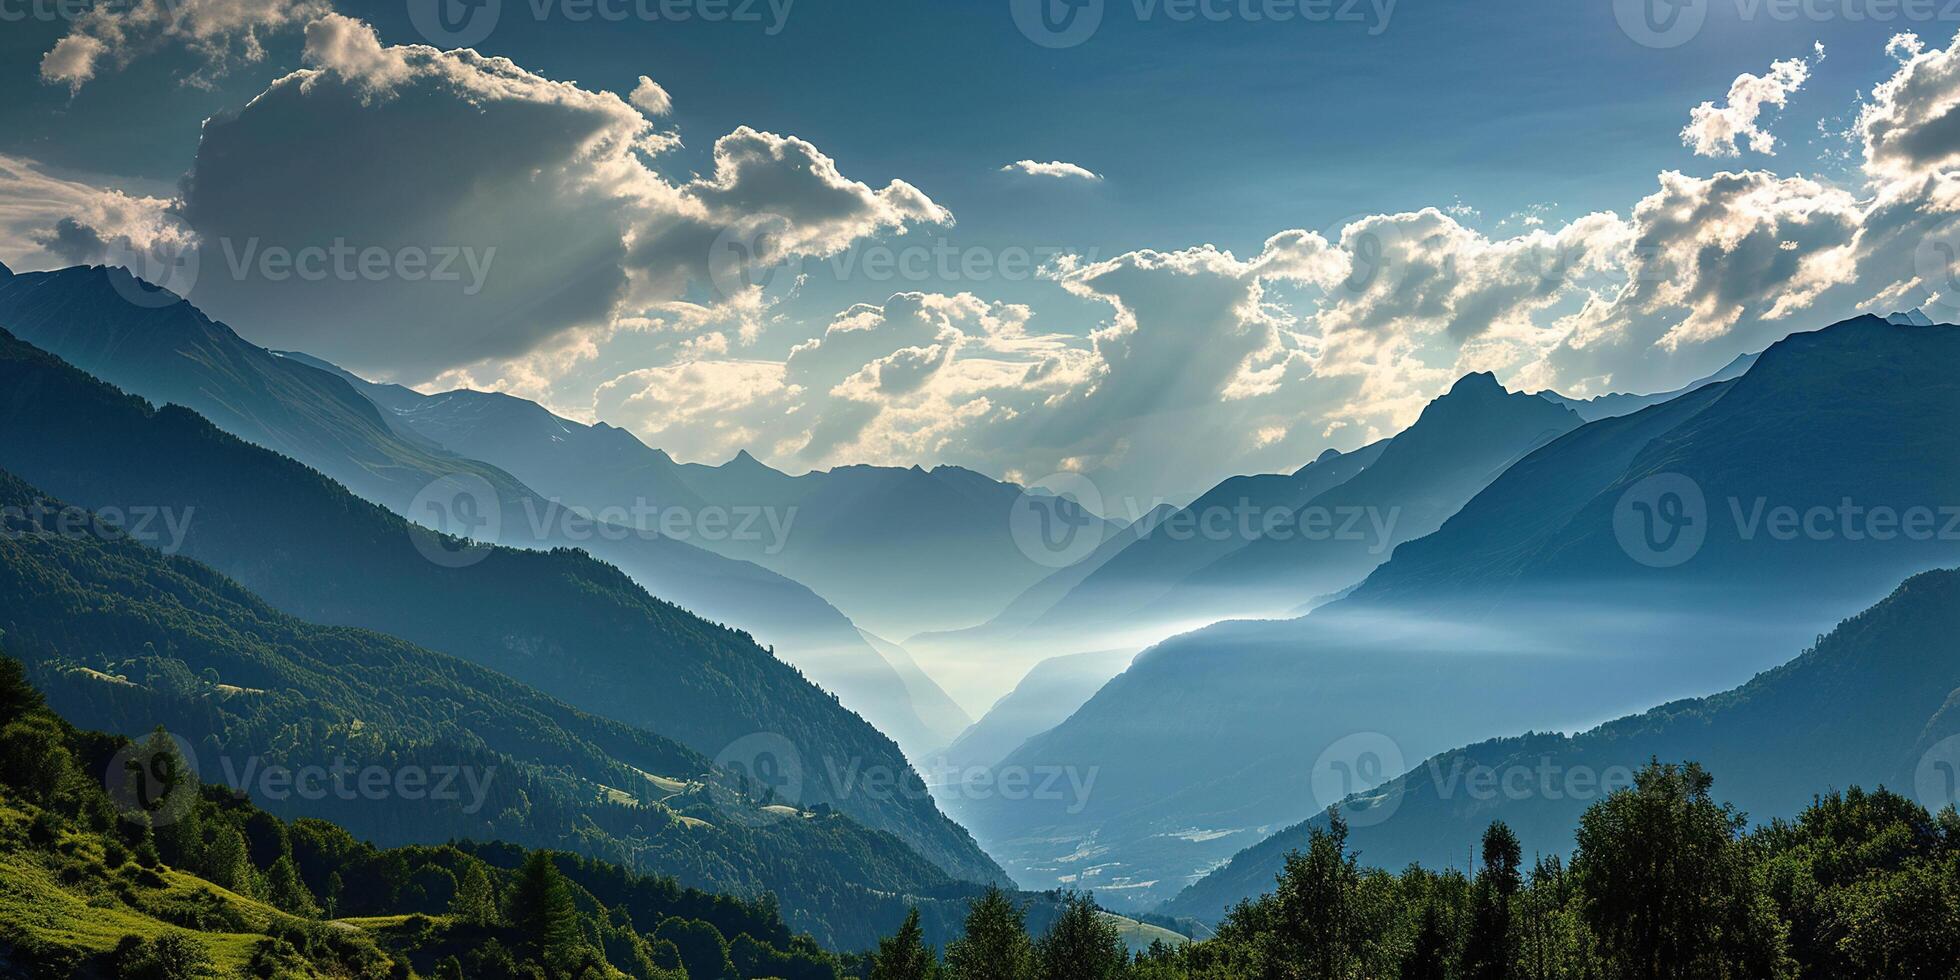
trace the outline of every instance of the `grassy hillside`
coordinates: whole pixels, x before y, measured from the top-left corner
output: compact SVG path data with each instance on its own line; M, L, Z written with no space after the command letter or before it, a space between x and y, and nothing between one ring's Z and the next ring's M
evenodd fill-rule
M140 743L75 728L44 707L20 663L0 655L0 969L36 977L188 978L214 975L276 977L531 977L542 963L553 975L638 978L733 977L835 978L843 962L785 927L772 901L747 902L684 888L672 880L633 875L606 864L499 844L377 849L322 821L283 822L218 787L198 784L172 741L160 735Z

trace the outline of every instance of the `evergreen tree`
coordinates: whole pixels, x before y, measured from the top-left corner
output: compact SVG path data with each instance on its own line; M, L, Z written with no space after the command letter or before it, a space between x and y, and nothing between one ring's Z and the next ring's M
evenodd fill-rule
M919 911L913 906L897 934L880 941L878 950L872 964L871 980L930 980L940 975L934 951L924 943Z
M473 859L465 862L458 879L457 889L450 906L450 913L460 921L474 925L492 925L498 920L494 886L482 862Z
M267 871L265 876L268 901L276 907L291 914L308 918L319 917L320 911L314 897L299 876L297 868L289 855L281 855Z
M38 711L44 706L42 696L27 679L25 668L21 662L0 652L0 727L27 714ZM0 638L4 638L4 631L0 631Z
M964 935L948 944L946 951L947 974L954 980L1028 980L1034 973L1034 948L1025 928L1025 910L998 887L992 887L971 904L965 920Z
M1402 961L1399 973L1400 980L1447 980L1452 941L1441 903L1432 895L1423 902L1421 917L1409 951Z
M1491 823L1482 840L1482 868L1477 877L1473 894L1473 907L1464 949L1462 976L1467 980L1504 980L1510 973L1515 959L1516 939L1512 926L1512 904L1521 886L1521 847L1515 835L1502 821Z
M208 880L241 894L258 895L257 875L249 860L248 851L243 834L228 824L193 816L159 829L159 838L167 843L166 860L188 868Z
M1060 916L1035 945L1040 980L1112 980L1126 975L1129 962L1128 950L1116 925L1103 914L1091 895L1071 892L1063 895Z
M510 921L530 944L537 958L548 965L569 964L576 958L576 951L581 943L577 910L568 884L554 863L549 852L533 851L519 869L511 897Z
M660 924L655 933L655 938L669 943L675 948L680 962L685 968L690 980L733 980L735 972L728 945L722 933L711 924L695 919L670 918Z

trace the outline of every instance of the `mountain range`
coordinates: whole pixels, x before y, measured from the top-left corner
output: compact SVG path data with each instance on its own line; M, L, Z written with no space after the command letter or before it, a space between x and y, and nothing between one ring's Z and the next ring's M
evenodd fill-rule
M158 509L183 519L181 540L163 542L238 582L281 611L313 623L370 629L498 671L585 711L665 735L714 760L735 761L759 742L802 762L797 804L827 804L875 830L891 832L955 878L985 882L1006 879L963 830L939 813L895 743L738 630L716 625L653 597L619 570L576 550L528 551L448 539L355 496L314 470L227 435L187 408L149 406L0 331L0 458L0 466L52 495L93 511ZM431 555L473 554L469 564L438 564ZM873 775L885 780L875 793L854 778Z
M1091 800L1013 805L974 800L952 811L1027 884L1093 884L1107 900L1145 907L1170 897L1235 852L1335 801L1311 775L1361 742L1385 737L1406 762L1500 731L1582 728L1645 706L1734 686L1881 597L1906 576L1960 559L1960 533L1940 533L1960 496L1960 457L1951 452L1951 433L1960 427L1960 328L1902 326L1865 316L1777 343L1743 375L1627 415L1585 424L1511 464L1434 533L1399 545L1391 559L1343 597L1298 620L1220 623L1151 648L1067 720L1008 756L1005 767L1097 773Z
M793 476L769 467L744 451L723 465L681 464L620 428L565 419L530 401L503 394L462 390L426 395L400 386L371 383L316 359L288 355L339 374L379 406L395 426L460 455L493 463L554 499L590 513L652 503L651 522L668 510L688 518L708 507L766 512L757 535L699 534L689 540L718 553L758 564L808 585L867 629L887 638L981 622L1052 570L1024 554L1011 533L1010 514L1017 503L1028 505L1025 489L960 467L845 466ZM1065 499L1043 497L1061 519L1115 533L1117 526Z
M615 564L652 593L714 621L736 624L769 645L915 753L943 745L958 729L957 723L928 724L913 705L905 682L844 615L798 582L749 562L729 559L675 536L636 533L532 488L499 465L443 447L372 403L353 383L311 359L278 355L250 344L191 305L157 293L140 305L125 298L133 291L154 290L120 268L80 267L0 278L0 327L110 383L158 404L178 404L197 412L234 436L305 463L366 499L425 524L433 510L466 500L497 517L474 535L525 548L578 547ZM527 402L488 394L462 400L509 409L468 448L546 444L563 423ZM593 426L584 441L602 458L625 459L618 447L635 440L619 430ZM556 457L544 472L571 464Z
M1800 656L1722 694L1674 702L1573 735L1533 734L1489 740L1437 755L1387 782L1341 802L1353 845L1368 864L1395 870L1418 860L1431 867L1448 866L1465 856L1450 843L1472 840L1490 821L1501 820L1517 834L1525 854L1569 856L1580 812L1651 759L1696 761L1719 775L1720 792L1759 825L1793 817L1823 790L1884 786L1909 794L1935 812L1960 800L1954 780L1960 752L1960 653L1951 638L1960 630L1960 569L1916 575L1875 606L1845 621ZM1228 906L1269 890L1287 851L1305 847L1309 826L1326 824L1323 818L1285 830L1242 852L1168 903L1162 911L1216 921Z

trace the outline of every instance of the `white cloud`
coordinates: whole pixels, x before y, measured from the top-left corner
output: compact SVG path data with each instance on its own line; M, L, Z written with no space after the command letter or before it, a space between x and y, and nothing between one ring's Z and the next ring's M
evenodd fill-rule
M681 432L667 414L641 412L650 441L692 440L706 458L723 458L746 445L787 465L948 461L1030 476L1063 469L1092 470L1112 493L1184 488L1226 473L1291 468L1332 439L1349 446L1395 431L1464 372L1492 370L1514 388L1558 387L1576 394L1666 389L1693 379L1743 352L1886 302L1911 306L1959 280L1921 282L1914 255L1930 234L1960 235L1959 139L1960 44L1942 51L1896 41L1897 74L1875 90L1859 124L1868 149L1864 189L1755 170L1699 176L1667 171L1629 210L1553 221L1548 208L1526 209L1503 235L1480 232L1439 208L1360 217L1333 234L1281 231L1244 259L1213 245L1131 252L1100 260L1064 256L1047 271L1056 285L1107 310L1100 324L1044 322L1023 308L964 294L905 293L842 311L824 330L767 369L727 357L710 338L658 375L635 374L608 386L613 395L651 385L677 385L647 398L660 407L690 388L671 371L735 372L755 394L728 408L738 421L704 436ZM1760 146L1761 114L1734 113L1727 134L1739 146ZM1721 111L1778 103L1747 84ZM1798 73L1772 68L1771 83L1795 92Z
M1774 154L1776 139L1761 124L1765 105L1781 109L1808 79L1811 64L1801 58L1775 61L1764 76L1747 73L1738 76L1731 85L1724 106L1706 101L1691 111L1691 122L1682 130L1681 139L1697 155L1713 157L1734 157L1740 155L1740 144L1761 154ZM1817 57L1822 59L1823 49L1820 43L1816 48Z
M1103 180L1102 176L1076 164L1062 161L1038 162L1030 159L1015 162L1001 167L1001 172L1019 173L1024 175L1064 179L1072 179L1096 182Z
M650 116L663 117L671 113L673 107L672 98L664 88L648 76L640 75L636 86L629 96L629 102Z
M329 0L136 0L128 4L105 3L92 5L41 60L40 73L44 83L67 85L73 94L98 75L107 60L117 68L166 45L181 46L199 57L202 67L184 80L190 84L205 84L229 71L234 65L260 62L264 57L263 38L271 33L296 28L331 11Z
M1915 35L1896 36L1887 49L1902 61L1892 77L1875 88L1858 117L1857 130L1864 143L1865 168L1876 178L1897 181L1913 180L1949 170L1960 163L1960 35L1945 49L1927 49Z
M749 281L741 262L835 255L866 238L953 219L911 183L854 180L808 141L743 127L717 141L708 173L668 180L655 167L677 136L657 131L647 99L584 90L478 54L383 44L359 21L321 17L307 30L309 69L285 77L240 112L211 119L182 203L99 191L0 158L0 223L45 252L76 256L124 239L135 249L203 236L207 270L224 266L213 242L301 243L338 235L357 242L497 245L496 273L478 304L399 284L285 284L260 294L221 275L192 297L263 341L313 350L356 367L522 393L576 418L605 418L686 459L721 460L746 447L784 466L949 462L1032 476L1063 469L1096 471L1113 493L1192 489L1224 473L1297 467L1331 439L1346 447L1396 430L1463 372L1489 370L1515 388L1555 387L1573 394L1671 388L1786 335L1872 308L1960 301L1960 270L1927 268L1925 242L1960 239L1960 40L1938 49L1904 35L1887 47L1899 64L1862 106L1863 187L1749 169L1701 176L1668 171L1629 209L1555 221L1548 206L1524 209L1486 233L1445 207L1359 217L1334 232L1280 231L1245 258L1215 245L1054 260L1043 275L1096 313L1068 322L968 292L903 291L805 326L786 297ZM1696 148L1772 150L1763 115L1805 83L1804 62L1778 62L1766 78L1741 77L1723 107L1705 106L1685 138Z
M686 362L631 371L602 384L593 396L598 415L628 427L679 458L720 462L741 447L772 455L779 447L769 444L768 434L795 406L801 391L787 384L781 362L712 360Z
M1813 310L1825 291L1853 281L1863 208L1851 193L1814 181L1753 171L1699 178L1671 172L1660 175L1661 188L1634 208L1632 243L1626 257L1625 284L1612 293L1590 297L1584 309L1556 324L1564 337L1534 376L1545 383L1570 386L1587 378L1607 378L1616 389L1650 390L1684 380L1672 364L1718 340L1728 355L1764 345L1799 325L1791 316Z
M950 213L902 179L877 188L844 176L831 159L807 141L742 127L716 142L712 172L673 183L654 170L659 155L679 141L649 120L644 84L637 107L618 96L544 78L504 58L416 45L385 45L367 23L328 14L305 25L305 68L283 76L243 107L208 120L180 201L168 203L201 242L201 273L193 300L262 343L313 352L367 373L418 384L438 377L483 381L535 395L593 359L612 332L693 305L692 321L724 323L730 336L752 344L767 321L769 302L717 264L747 246L759 262L834 254L867 236L953 221ZM357 261L326 258L309 277L283 265L268 273L267 256L336 250L447 261L451 277L368 274Z
M72 95L95 76L98 63L108 49L107 44L99 38L88 34L74 33L61 38L44 56L40 66L41 79L47 84L67 84Z
M19 270L105 262L163 269L193 247L194 237L172 213L173 202L164 198L134 194L46 174L31 161L0 154L0 259Z

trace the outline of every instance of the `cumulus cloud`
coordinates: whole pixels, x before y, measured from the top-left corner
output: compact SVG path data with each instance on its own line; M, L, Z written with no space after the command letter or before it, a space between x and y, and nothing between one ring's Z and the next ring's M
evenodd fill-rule
M615 379L596 412L621 411L653 441L691 440L705 458L723 458L746 445L789 465L952 461L1031 480L1053 470L1091 470L1116 493L1189 486L1229 472L1294 467L1330 442L1349 446L1396 431L1464 372L1490 370L1514 388L1582 394L1675 387L1783 336L1885 304L1912 305L1948 292L1960 303L1960 269L1931 277L1920 254L1929 238L1947 235L1960 247L1960 116L1960 45L1935 50L1911 38L1889 46L1899 63L1892 77L1872 90L1856 128L1865 146L1864 187L1753 170L1697 175L1668 171L1629 209L1554 221L1540 212L1505 235L1472 228L1473 213L1432 208L1360 217L1331 232L1281 231L1245 257L1213 245L1056 260L1044 273L1058 287L1104 310L1097 323L1062 323L968 294L904 293L848 308L779 362L734 361L711 338L680 354L674 366ZM1808 65L1779 62L1764 79L1741 78L1726 104L1696 115L1701 146L1768 151L1763 115L1803 85ZM686 372L742 378L740 404L720 406L736 420L706 433L683 432L672 419L694 401Z
M722 460L741 447L772 455L792 447L772 445L769 434L783 416L795 407L800 391L786 383L781 362L718 360L696 360L628 372L601 384L594 397L594 407L601 416L627 426L679 458Z
M1039 162L1027 158L1001 167L1001 172L1016 173L1031 176L1099 182L1103 179L1101 175L1079 165L1063 161Z
M1798 311L1812 311L1822 293L1855 279L1856 250L1864 209L1850 192L1803 178L1783 178L1762 172L1722 173L1703 179L1669 171L1660 176L1661 189L1636 204L1624 286L1607 296L1591 298L1585 308L1558 324L1564 336L1538 373L1542 381L1568 384L1593 378L1610 379L1615 387L1641 389L1680 380L1670 368L1678 356L1725 338L1724 351L1762 346L1798 325L1789 318Z
M1084 337L1031 334L1027 307L983 300L974 295L904 292L876 304L857 304L839 313L819 336L794 346L784 360L769 362L685 353L674 365L630 372L604 382L594 409L688 458L720 460L745 447L813 467L855 462L906 464L957 459L1006 466L1015 455L1004 424L1038 411L1047 401L1084 382L1093 355ZM742 395L719 401L691 393L697 385L733 379ZM691 428L677 421L698 404L725 420L707 428Z
M1744 72L1731 85L1724 106L1707 101L1692 110L1690 123L1682 131L1680 139L1698 155L1713 157L1734 157L1740 155L1740 144L1761 154L1774 154L1776 139L1761 125L1765 106L1781 109L1809 78L1810 63L1801 58L1775 61L1764 76ZM1821 44L1816 46L1816 57L1823 57L1823 48Z
M1464 372L1492 370L1511 387L1582 394L1675 387L1783 336L1868 309L1960 301L1960 271L1926 262L1927 242L1960 242L1960 39L1941 49L1904 35L1888 46L1898 65L1863 103L1854 131L1865 157L1854 185L1756 170L1658 174L1653 189L1624 209L1556 221L1540 210L1486 231L1465 208L1428 208L1359 217L1332 231L1282 230L1248 253L1210 245L1053 260L1045 286L1087 302L1034 309L962 291L903 291L808 321L795 298L757 283L756 267L799 256L833 256L868 238L953 219L913 184L854 180L807 140L742 127L716 141L707 173L668 180L656 168L676 136L655 130L657 99L587 91L478 54L383 44L359 21L323 16L307 29L308 68L280 80L246 108L210 121L181 202L101 193L17 170L0 214L46 253L81 257L115 244L201 242L207 275L195 297L261 340L312 350L366 369L523 393L577 418L605 418L686 459L722 460L744 447L784 466L955 462L1029 480L1057 470L1095 471L1113 493L1191 489L1225 473L1292 468L1330 443L1348 446L1394 432ZM207 274L246 245L317 243L338 237L362 244L451 243L498 249L479 302L416 283L267 285ZM1806 81L1805 62L1778 62L1763 79L1748 75L1690 125L1689 145L1714 152L1773 149L1762 119ZM60 197L59 211L6 199L40 192Z
M167 45L185 48L198 57L202 66L184 80L190 84L205 84L229 71L234 65L255 63L264 59L263 39L276 32L293 29L332 11L328 0L136 0L127 4L95 4L72 22L70 29L43 57L39 72L44 83L66 85L73 94L108 66L119 67Z
M263 344L312 351L360 371L414 383L440 377L491 381L508 390L539 392L595 356L607 337L642 317L694 303L704 319L739 321L730 334L746 344L759 332L768 304L717 261L725 255L755 263L834 253L867 236L953 220L951 214L904 180L876 187L843 176L833 161L807 141L743 127L715 142L713 170L677 183L659 175L657 161L679 138L654 128L646 79L636 101L542 77L507 59L417 45L387 45L362 21L328 13L305 25L304 68L280 78L245 106L208 120L180 200L169 205L198 243L201 271L193 300ZM690 350L711 351L712 341L695 340Z
M194 237L173 212L173 200L103 188L95 184L51 176L29 160L0 154L0 260L17 269L49 268L74 264L119 264L157 273L151 277L160 281L164 271L174 267L195 245Z
M673 105L671 97L665 88L647 76L640 75L636 86L629 96L629 102L650 116L659 117L666 116L672 112Z
M1875 88L1860 113L1856 128L1863 141L1866 170L1878 178L1895 181L1911 181L1950 170L1960 159L1960 35L1945 49L1928 49L1914 34L1896 36L1887 49L1902 61L1894 75Z

